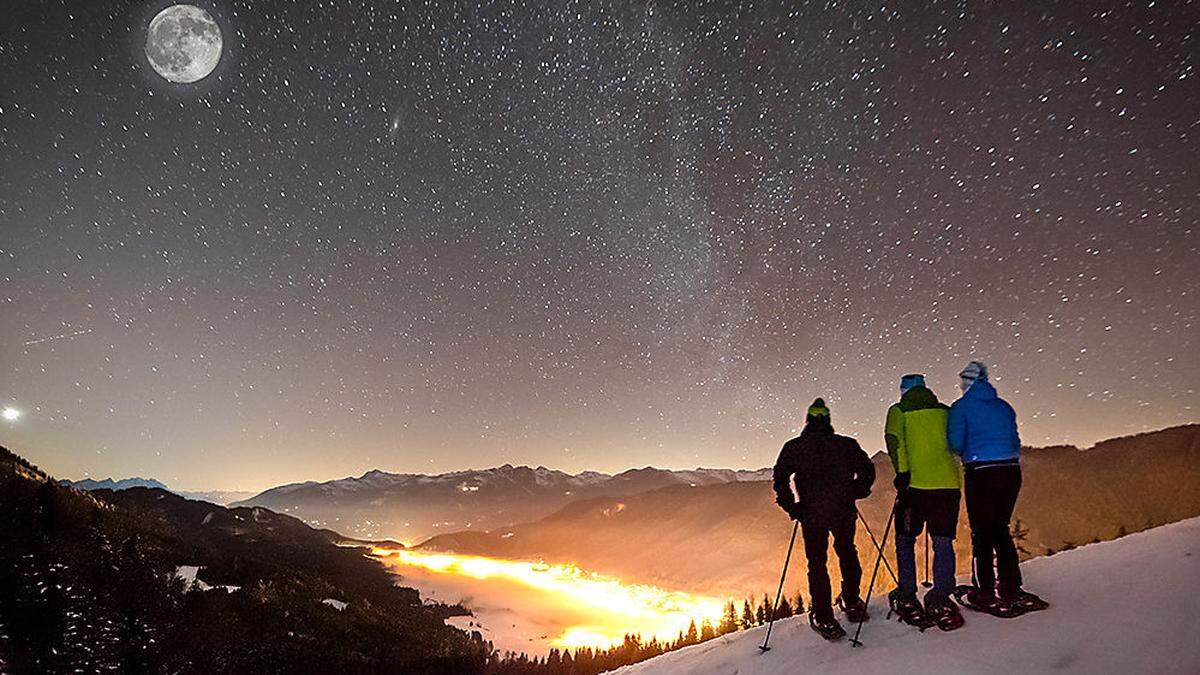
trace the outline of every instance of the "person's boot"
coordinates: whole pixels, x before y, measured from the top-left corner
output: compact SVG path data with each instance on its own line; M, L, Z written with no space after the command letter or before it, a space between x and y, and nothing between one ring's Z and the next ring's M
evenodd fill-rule
M1010 618L1020 616L1021 612L986 589L969 586L958 586L954 592L955 599L962 605L973 610L989 614L1001 618Z
M915 596L904 593L898 588L888 593L889 613L889 619L892 613L896 614L901 622L916 627L922 631L936 624L929 616Z
M964 624L964 620L956 605L947 598L929 592L926 596L925 606L926 612L930 619L943 631L950 631L958 629Z
M848 621L856 624L865 622L869 620L869 613L866 604L862 599L857 597L847 600L843 597L839 595L837 599L837 605L844 613Z
M1049 607L1048 603L1037 595L1024 591L1020 586L1012 587L1001 587L1000 600L1023 613L1043 610Z
M831 611L827 616L823 613L819 614L814 611L810 610L809 615L809 619L810 627L825 639L831 641L841 640L845 636L845 631L837 620L833 617Z

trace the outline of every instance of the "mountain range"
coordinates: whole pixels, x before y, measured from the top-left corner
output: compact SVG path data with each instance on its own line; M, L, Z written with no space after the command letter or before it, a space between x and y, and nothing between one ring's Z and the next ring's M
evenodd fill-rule
M136 672L304 672L336 668L353 672L549 672L519 658L497 671L497 655L482 637L444 625L444 619L465 609L427 603L340 533L261 506L226 507L185 498L158 487L90 484L90 491L61 484L21 458L0 447L0 672L55 672L84 669ZM429 499L431 513L485 513L492 504L503 510L494 528L444 533L420 543L420 549L577 564L584 569L672 589L743 595L775 588L792 525L775 504L767 471L638 469L611 476L592 472L577 474L505 465L494 469L428 476L371 472L359 478L279 487L276 498L303 496L337 507L368 508L374 499L395 508ZM1053 554L1200 515L1200 424L1103 441L1088 449L1061 446L1023 450L1024 482L1012 528L1024 559ZM894 497L890 462L879 455L874 493L858 504L863 522L882 535ZM1125 564L1078 574L1107 589L1109 576L1146 577L1147 567ZM956 544L960 574L969 571L969 539L963 510ZM788 578L788 596L803 588L804 556L794 555ZM875 548L862 527L857 540L861 559L870 561ZM893 585L881 568L880 593ZM521 513L542 513L522 523L513 519Z
M106 478L102 480L84 479L77 481L62 478L59 482L63 485L85 491L104 490L119 491L137 487L162 489L167 490L188 499L204 501L220 505L225 505L252 497L255 493L247 491L184 491L172 490L158 480L151 478L132 477L121 479Z
M484 531L544 517L573 501L630 495L671 486L697 486L769 480L770 469L754 471L722 469L668 470L652 468L633 469L612 475L591 471L573 474L541 467L504 465L499 467L431 475L390 473L374 470L356 478L292 484L273 488L234 505L264 507L298 517L315 526L328 527L347 535L367 539L392 539L402 541L419 541L438 534L463 530Z
M770 481L668 487L634 494L578 500L541 519L484 532L468 531L440 535L418 545L422 549L518 559L576 563L586 569L665 587L736 596L775 588L792 526L787 516L776 506ZM1024 449L1022 457L1023 482L1013 525L1023 560L1200 515L1200 425L1189 425L1100 442L1086 451L1070 446ZM892 487L893 470L885 454L875 457L877 477L872 495L857 506L877 538L883 534L895 493ZM965 507L960 510L956 548L959 571L968 572L971 558L969 532ZM861 559L871 560L874 549L871 538L859 525L857 543ZM803 587L804 556L793 556L789 586ZM890 544L887 558L895 560Z
M135 487L154 488L168 490L167 486L156 479L150 479L138 477L132 477L116 480L109 478L98 481L90 478L77 481L63 479L59 482L66 486L88 491L105 489L110 490L123 490Z

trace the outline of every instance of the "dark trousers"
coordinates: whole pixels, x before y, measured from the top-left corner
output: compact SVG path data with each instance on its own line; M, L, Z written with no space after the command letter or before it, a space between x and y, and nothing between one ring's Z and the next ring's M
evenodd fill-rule
M862 573L854 540L856 528L856 518L852 513L848 519L840 519L833 524L811 520L801 521L801 527L808 569L808 583L811 600L810 609L816 617L825 620L832 619L831 587L827 567L829 536L833 537L833 547L837 555L842 579L841 594L845 600L859 599L859 589Z
M926 489L909 488L898 493L895 520L895 536L898 585L901 595L912 599L916 598L916 562L915 549L916 539L927 526L934 543L933 573L934 585L930 593L926 595L926 605L946 603L955 586L956 561L953 544L957 529L960 498L959 489Z
M1018 464L973 468L968 466L965 472L965 499L972 540L976 585L983 590L995 592L998 573L1000 595L1005 595L1020 589L1022 582L1017 551L1009 529L1009 525L1021 486L1021 471Z

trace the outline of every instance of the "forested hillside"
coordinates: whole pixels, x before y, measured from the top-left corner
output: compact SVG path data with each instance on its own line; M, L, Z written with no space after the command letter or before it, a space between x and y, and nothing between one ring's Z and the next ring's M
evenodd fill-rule
M335 668L345 672L470 672L483 669L491 646L443 623L444 616L454 608L423 606L415 590L394 586L395 578L358 549L338 547L336 533L311 529L298 520L261 509L226 509L212 504L189 501L162 490L141 488L87 493L61 486L24 460L0 448L0 662L8 672L175 672L179 673L312 672Z

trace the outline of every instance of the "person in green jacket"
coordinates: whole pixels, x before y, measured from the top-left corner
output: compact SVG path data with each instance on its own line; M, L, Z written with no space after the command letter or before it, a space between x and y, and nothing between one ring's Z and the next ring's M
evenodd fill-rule
M889 605L904 621L923 628L935 624L947 631L962 625L961 615L949 598L955 587L956 564L953 543L957 530L961 482L960 465L947 444L948 409L925 384L923 374L910 374L901 378L901 399L888 409L885 428L885 443L896 474L895 485L897 491L895 537L898 587L889 594ZM934 586L925 596L923 608L916 595L915 541L927 526L933 541L934 557L933 562Z

